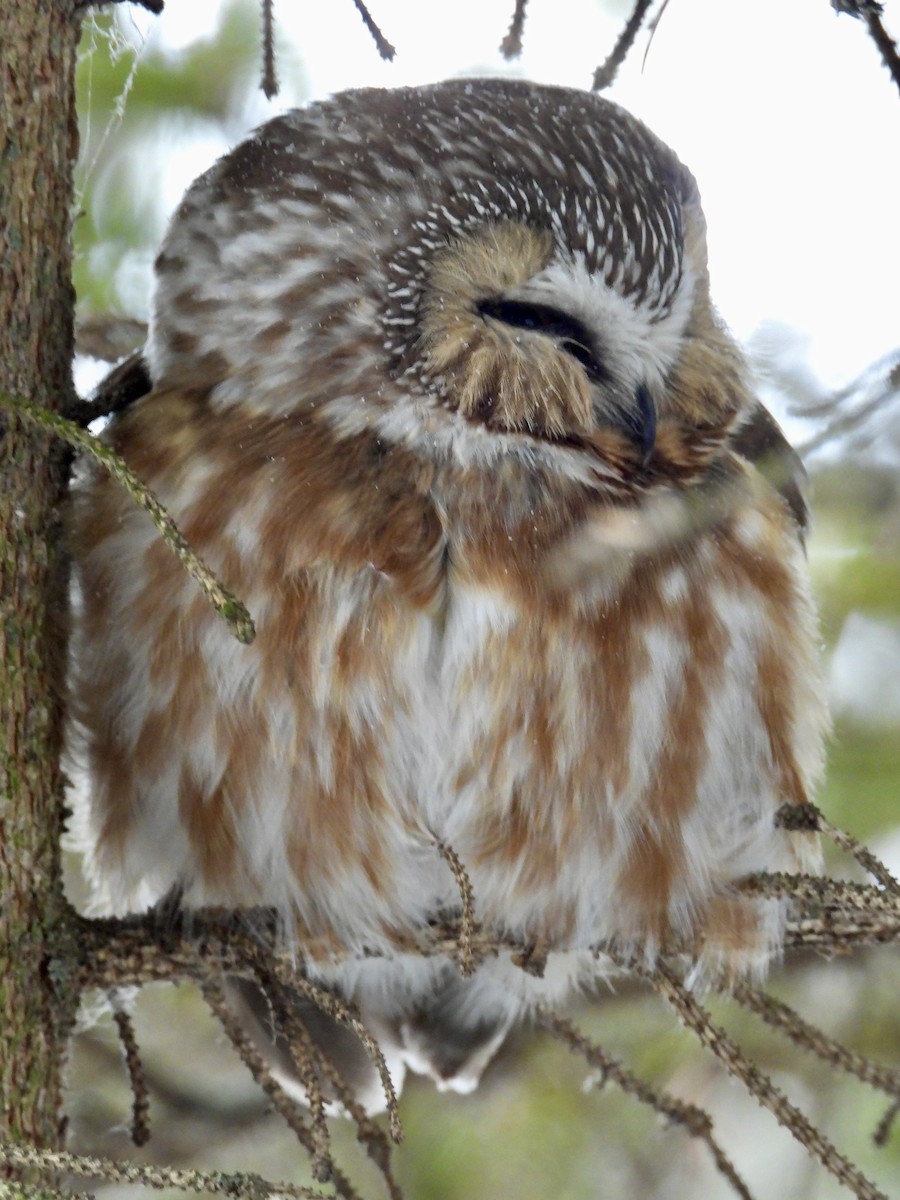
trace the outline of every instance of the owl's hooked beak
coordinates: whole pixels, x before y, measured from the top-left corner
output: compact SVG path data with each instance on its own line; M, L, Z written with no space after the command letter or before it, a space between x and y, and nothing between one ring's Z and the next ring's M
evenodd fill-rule
M643 382L635 388L632 396L628 401L618 398L611 400L608 394L598 398L594 406L594 413L599 432L605 430L624 436L637 452L640 466L646 468L654 452L657 434L657 416L655 404L647 386Z
M657 424L655 404L646 385L642 382L634 391L634 406L622 409L621 424L636 443L641 452L641 463L645 468L653 453L656 440Z

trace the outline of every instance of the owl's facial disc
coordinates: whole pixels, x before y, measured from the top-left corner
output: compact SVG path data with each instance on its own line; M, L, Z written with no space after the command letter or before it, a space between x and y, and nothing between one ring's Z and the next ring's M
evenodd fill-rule
M645 464L655 444L655 414L649 391L642 380L608 361L603 340L595 324L585 314L588 304L566 305L564 288L555 288L551 268L557 253L552 236L516 222L490 224L455 240L435 260L422 304L417 350L447 407L501 435L526 435L580 447L594 444L597 435L612 436L614 454Z

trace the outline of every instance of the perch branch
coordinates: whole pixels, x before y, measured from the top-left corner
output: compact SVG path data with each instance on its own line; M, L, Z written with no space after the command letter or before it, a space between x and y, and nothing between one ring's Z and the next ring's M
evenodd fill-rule
M309 939L297 946L283 938L275 911L205 909L174 915L162 926L157 913L92 921L68 909L68 920L78 959L72 984L78 988L122 986L157 979L189 979L199 983L237 1050L312 1157L320 1179L328 1175L341 1196L354 1200L354 1189L336 1172L328 1145L321 1083L326 1080L357 1125L359 1137L382 1172L392 1200L399 1200L400 1192L390 1172L388 1139L361 1110L333 1068L299 1027L288 998L294 991L358 1035L381 1074L394 1141L401 1137L396 1098L382 1053L351 1004L304 976L302 962L334 961L335 948ZM745 894L793 899L786 944L832 951L900 940L900 895L881 886L808 876L759 873L735 885ZM665 963L654 971L624 958L615 945L604 943L593 948L626 971L651 982L701 1040L831 1173L854 1190L859 1200L883 1200L883 1196L743 1054L682 985L680 978ZM286 1038L311 1100L312 1128L276 1081L228 1008L215 980L220 972L253 977L270 1000L279 1030ZM431 923L369 953L460 956L463 937L474 966L497 953L510 953L524 968L545 953L482 928L468 915ZM899 1074L877 1066L837 1044L776 1001L739 986L735 997L804 1047L896 1098ZM719 1169L742 1198L747 1190L695 1111L663 1096L656 1108L707 1143ZM591 1062L603 1074L646 1103L661 1097L596 1047ZM581 1053L586 1045L553 1014L540 1013L546 1027ZM880 1124L877 1136L885 1140L897 1110L892 1107ZM696 956L696 945L665 946L667 954Z
M70 925L79 948L76 985L82 989L137 985L153 980L202 979L204 964L212 959L224 972L254 972L253 961L262 943L271 948L278 942L276 913L267 909L245 910L237 923L232 912L222 909L202 909L191 912L187 929L179 916L163 936L153 913L117 918L86 919L70 909ZM786 927L786 947L841 951L857 946L873 946L900 942L900 899L875 886L803 875L758 873L735 885L745 894L793 899L795 909ZM458 919L432 923L415 935L397 936L390 953L458 956L463 924ZM534 948L475 924L468 934L475 965L504 951L528 956ZM312 962L333 958L333 949L313 939L293 947L293 952ZM297 964L286 950L284 968L290 973ZM691 950L690 945L665 947L668 954ZM596 953L615 952L615 947L598 943ZM386 950L371 949L369 956L384 956Z

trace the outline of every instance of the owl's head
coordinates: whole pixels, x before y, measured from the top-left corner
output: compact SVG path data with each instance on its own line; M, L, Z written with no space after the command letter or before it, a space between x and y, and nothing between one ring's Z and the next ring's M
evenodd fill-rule
M383 437L486 460L510 453L552 457L587 454L616 473L691 471L715 452L747 403L740 356L717 322L709 300L704 222L693 176L643 125L615 105L589 93L504 80L459 80L417 89L354 91L268 123L194 185L179 210L157 262L158 290L148 355L153 382L207 388L214 406L244 405L255 412L282 416L316 410L347 435L375 426Z

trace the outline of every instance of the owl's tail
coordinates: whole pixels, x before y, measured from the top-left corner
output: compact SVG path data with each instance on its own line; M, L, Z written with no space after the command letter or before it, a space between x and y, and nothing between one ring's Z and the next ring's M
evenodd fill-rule
M382 1051L397 1095L401 1092L407 1069L432 1077L439 1089L468 1093L477 1086L482 1074L506 1037L511 1022L506 1016L472 1022L464 1019L466 983L451 966L430 987L428 996L400 1012L385 1014L362 1007L362 1019ZM290 995L293 1014L305 1029L317 1053L327 1059L355 1098L371 1114L385 1109L385 1098L378 1072L368 1052L355 1033L319 1009L313 1002L294 990ZM276 1079L295 1100L306 1105L307 1095L301 1074L291 1054L287 1038L276 1028L269 1002L261 987L252 980L233 976L226 979L226 998ZM318 1074L323 1096L333 1112L342 1111L332 1086L319 1068Z

